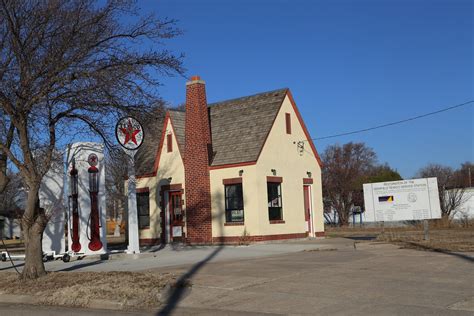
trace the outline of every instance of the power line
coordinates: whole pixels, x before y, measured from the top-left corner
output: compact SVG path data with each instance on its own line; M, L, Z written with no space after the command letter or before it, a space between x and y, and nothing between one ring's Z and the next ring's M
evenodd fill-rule
M431 112L413 117L401 120L380 125L368 128L353 131L342 133L327 136L315 138L311 139L313 140L320 140L332 138L349 135L360 133L368 131L382 128L399 124L429 116L433 115L454 109L467 105L474 102L474 100L472 100L461 104L459 104L445 108L442 109L437 111Z

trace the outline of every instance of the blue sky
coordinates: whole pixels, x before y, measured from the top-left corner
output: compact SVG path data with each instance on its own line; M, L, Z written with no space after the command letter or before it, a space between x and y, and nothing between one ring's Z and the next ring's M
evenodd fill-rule
M374 1L180 1L138 1L143 13L152 11L163 17L177 18L184 35L165 43L168 49L186 54L184 66L188 69L187 75L199 75L206 81L208 103L285 87L290 88L313 138L382 124L433 111L474 99L473 2L456 0L398 1L382 0ZM381 162L387 162L405 177L412 177L419 168L430 162L457 167L461 162L474 160L473 128L474 106L468 106L453 111L392 127L359 134L314 142L320 154L332 143L364 142L375 150ZM185 79L181 77L163 79L164 86L158 89L164 99L175 105L183 103L185 98Z

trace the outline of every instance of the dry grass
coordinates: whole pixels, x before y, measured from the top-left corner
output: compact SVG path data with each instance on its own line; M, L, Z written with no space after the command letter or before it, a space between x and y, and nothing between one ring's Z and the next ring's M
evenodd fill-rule
M430 240L425 242L422 224L417 226L395 227L385 228L383 235L381 228L377 227L367 228L330 228L326 229L328 237L362 238L367 237L367 239L373 238L374 240L395 243L407 248L411 248L427 250L466 252L474 252L474 227L469 227L465 228L461 227L430 227L429 235Z
M28 295L36 296L40 304L51 305L74 306L80 307L85 306L92 300L104 300L122 302L125 308L138 307L142 308L157 307L164 302L166 289L175 286L177 278L174 274L167 273L133 272L52 272L39 280L20 281L15 273L1 273L2 284L0 288L0 293Z

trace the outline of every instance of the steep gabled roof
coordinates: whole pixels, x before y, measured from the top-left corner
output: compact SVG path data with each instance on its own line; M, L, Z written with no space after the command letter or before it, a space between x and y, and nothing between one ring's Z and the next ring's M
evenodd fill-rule
M210 104L208 106L212 139L213 157L210 167L256 162L261 152L285 97L288 95L306 135L309 140L309 135L288 89L287 88ZM156 172L154 169L157 165L152 158L160 159L157 150L161 149L160 142L162 138L163 121L160 125L160 130L155 129L145 137L145 142L137 154L136 162L137 166L137 175L147 175ZM185 112L178 110L169 110L168 114L171 121L181 154L184 159L185 145ZM313 143L310 139L310 144L319 163L321 163Z
M169 112L172 124L178 144L179 149L182 156L183 156L184 152L185 136L185 113L184 111L174 110L169 110Z
M287 89L281 89L226 101L215 103L209 105L211 131L214 155L211 166L223 165L257 161L260 152L281 106L286 94Z
M143 127L145 136L142 144L138 150L135 156L135 171L137 175L146 175L154 172L154 165L156 158L157 151L159 147L163 127L164 119L163 117L159 117L153 122L146 122Z

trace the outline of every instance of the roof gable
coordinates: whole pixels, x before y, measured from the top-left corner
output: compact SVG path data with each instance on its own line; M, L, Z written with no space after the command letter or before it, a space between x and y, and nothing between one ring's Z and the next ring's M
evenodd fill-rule
M214 155L211 166L215 166L248 162L256 162L263 145L286 94L287 89L281 89L255 95L212 104L209 105L209 110L211 130L212 143Z
M213 155L211 167L217 168L229 165L256 163L281 107L286 96L288 96L315 156L321 165L321 161L289 90L285 88L240 98L214 103L208 105L212 141ZM157 123L153 133L149 133L145 139L144 143L137 154L136 162L138 175L151 175L156 172L160 158L159 151L164 140L163 133L170 119L181 155L184 158L185 144L185 111L169 110L164 121Z

